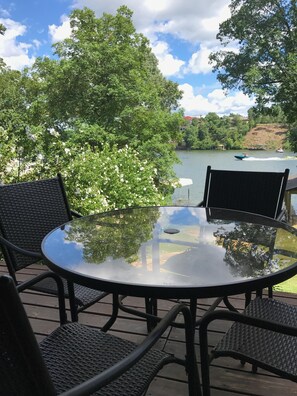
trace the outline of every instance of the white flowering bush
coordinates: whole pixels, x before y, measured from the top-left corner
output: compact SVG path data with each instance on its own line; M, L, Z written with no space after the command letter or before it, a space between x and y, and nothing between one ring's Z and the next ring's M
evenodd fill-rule
M7 135L6 130L0 129L1 140L0 147L0 182L7 183L40 179L55 176L59 171L62 175L65 183L67 194L72 208L83 214L88 214L126 207L160 205L165 204L165 199L156 186L155 181L157 171L152 164L140 159L139 153L133 149L127 146L120 148L106 144L101 146L100 150L87 145L79 145L61 138L60 133L53 128L34 127L23 132L22 145Z
M154 183L154 175L156 171L150 164L142 162L139 158L138 153L127 146L121 149L105 145L102 151L92 151L89 149L76 153L66 167L62 172L71 206L83 214L87 214L121 208L136 206L140 206L159 205L164 203L164 199L157 189Z
M8 169L13 167L16 173L17 169L17 166L15 166L15 160L17 157L15 152L16 150L16 146L13 142L8 133L4 128L0 126L0 182L4 182L8 180L6 174Z

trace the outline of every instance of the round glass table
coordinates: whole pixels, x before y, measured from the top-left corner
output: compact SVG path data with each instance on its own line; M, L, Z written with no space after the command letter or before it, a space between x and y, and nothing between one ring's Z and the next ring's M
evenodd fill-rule
M242 293L265 288L283 281L297 274L297 233L295 229L283 223L265 217L242 212L211 208L166 206L168 207L150 207L119 210L75 219L51 231L42 241L42 253L49 267L68 280L93 288L113 293L142 297L171 298L194 298L217 297Z

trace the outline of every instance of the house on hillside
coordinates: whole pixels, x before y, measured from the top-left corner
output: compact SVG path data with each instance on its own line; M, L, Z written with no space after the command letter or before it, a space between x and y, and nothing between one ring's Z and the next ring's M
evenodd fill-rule
M181 130L185 130L185 128L189 125L191 125L194 119L198 119L201 117L187 116L182 117L184 118L185 124L181 126L180 130L181 128Z
M193 119L197 117L188 116L184 116L184 120L188 121L191 125L193 120Z

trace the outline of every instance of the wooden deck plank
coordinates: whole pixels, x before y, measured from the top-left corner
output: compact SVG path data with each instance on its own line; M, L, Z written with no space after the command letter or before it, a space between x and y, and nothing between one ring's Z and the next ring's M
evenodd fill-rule
M211 378L212 396L262 396L297 395L297 384L290 381L284 380L263 370L258 370L258 374L252 374L250 365L246 363L243 367L238 361L230 358L220 358L212 362L211 369ZM59 326L58 303L56 297L32 291L27 291L20 294L36 337L39 342L48 334ZM161 371L148 390L147 395L154 396L165 396L172 394L179 396L188 395L186 377L183 367L176 365L168 365ZM147 334L145 320L121 311L110 333L137 343L141 342ZM100 329L107 320L111 312L111 297L107 296L101 302L97 303L79 315L80 322ZM156 346L181 357L185 354L184 329L170 328ZM209 343L210 347L216 344L231 324L227 322L219 321L211 324L209 334ZM29 279L42 272L46 268L36 265L29 269L23 269L18 275L20 280ZM297 295L277 292L274 297L297 306ZM125 303L137 309L144 309L144 300L140 298L129 298L125 299ZM197 317L201 316L211 303L213 299L205 299L198 302ZM231 297L230 301L239 309L244 309L244 296L240 295ZM165 314L173 303L166 300L159 300L158 305L161 315ZM200 369L199 342L198 332L196 332L195 344L199 369ZM0 263L0 274L7 273L5 266ZM223 309L224 304L220 304Z

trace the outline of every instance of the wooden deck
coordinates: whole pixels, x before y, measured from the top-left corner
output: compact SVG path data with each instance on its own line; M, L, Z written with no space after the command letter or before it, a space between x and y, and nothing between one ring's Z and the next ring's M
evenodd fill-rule
M262 396L297 395L297 384L287 380L283 380L261 369L257 374L251 374L250 365L241 366L240 363L230 358L221 358L214 361L211 367L211 383L213 396L234 396L245 395ZM57 298L28 291L22 294L22 300L37 338L39 341L58 326L58 319ZM156 396L165 396L169 395L180 396L187 395L186 377L182 367L174 365L169 365L161 371L148 390L147 395ZM146 327L145 320L121 312L110 333L139 343L146 336ZM100 328L108 318L111 311L111 299L109 295L106 298L79 315L79 322L92 326ZM182 357L185 351L184 338L184 333L182 329L170 328L157 346ZM216 344L229 325L224 322L212 324L209 338L210 346ZM18 273L20 280L28 279L44 270L39 266L34 266ZM275 298L297 305L297 294L276 293ZM138 308L143 308L143 299L133 298L126 298L126 302ZM235 296L231 300L238 309L242 308L244 303L244 296ZM165 301L159 301L160 310L164 313L169 309L172 303ZM199 303L199 315L203 312L202 310L208 307L211 301L202 299ZM196 334L197 359L200 360L199 353L199 343L198 334ZM6 273L6 267L0 262L0 274Z

